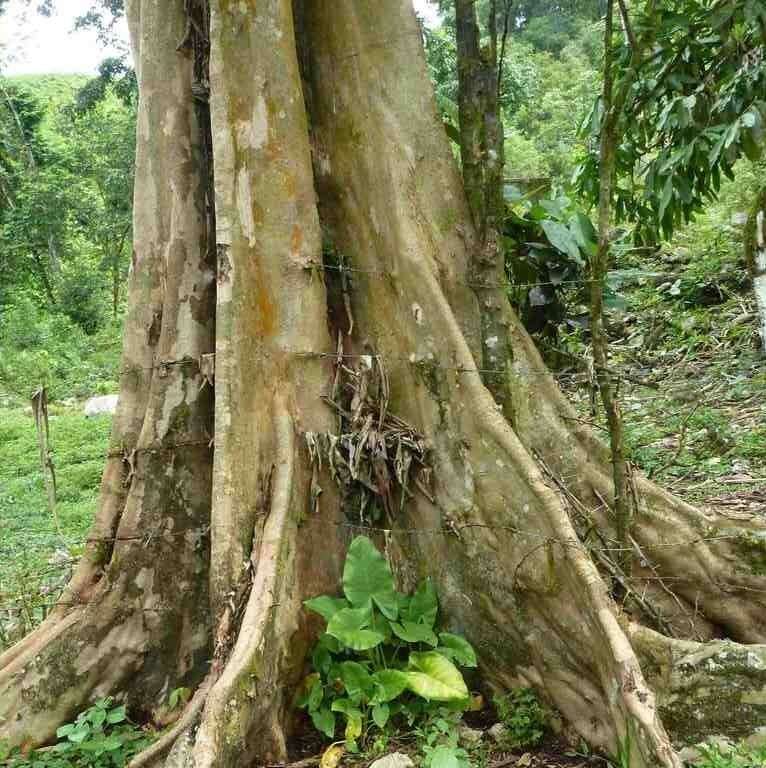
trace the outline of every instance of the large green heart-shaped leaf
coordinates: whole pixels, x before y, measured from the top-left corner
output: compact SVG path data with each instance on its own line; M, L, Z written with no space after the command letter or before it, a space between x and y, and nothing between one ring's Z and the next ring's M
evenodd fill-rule
M424 642L436 648L438 642L437 638L432 629L428 625L407 621L400 622L402 623L391 622L390 626L396 636L405 641L411 643Z
M444 632L439 634L439 638L440 646L437 650L444 655L455 660L459 664L466 667L477 667L476 653L470 643L463 637L449 633Z
M445 745L438 745L431 754L429 762L430 768L460 768L460 762L457 756L455 748Z
M435 623L438 611L438 604L436 591L431 580L427 579L422 582L417 590L412 596L407 607L404 617L413 622L426 624L427 626L432 628Z
M347 647L357 651L368 650L377 646L385 639L383 634L366 628L371 622L371 608L369 604L360 608L345 608L337 612L328 623L327 633L337 639Z
M566 254L579 265L585 265L577 243L574 237L568 228L559 222L549 219L541 221L541 225L548 239L553 247Z
M372 676L372 681L375 687L375 694L372 701L375 703L382 703L391 701L399 696L408 686L408 678L406 673L400 670L392 669L383 669L375 672Z
M310 713L313 724L317 729L331 739L334 737L335 725L336 724L335 715L329 708L323 708L322 709L314 711Z
M409 658L409 668L406 673L410 690L425 699L432 701L450 701L467 700L469 696L468 689L460 672L452 662L440 653L433 651L421 653L412 653Z
M304 605L310 610L321 615L328 623L336 613L344 608L349 607L347 601L342 598L335 598L323 595L304 601Z
M351 604L358 607L374 602L388 619L396 619L398 614L398 603L392 574L387 562L368 537L359 536L351 543L347 555L343 575L343 586L345 595Z
M350 698L355 699L362 696L371 697L373 690L373 682L369 673L366 668L357 662L353 661L345 661L340 664L340 676L346 690Z
M390 716L390 709L388 704L379 704L374 707L373 706L372 715L373 720L378 727L378 728L383 729L388 721Z
M348 742L353 742L361 735L362 729L362 713L354 702L347 699L338 699L333 702L331 707L333 711L343 713L346 717L346 722L345 737Z

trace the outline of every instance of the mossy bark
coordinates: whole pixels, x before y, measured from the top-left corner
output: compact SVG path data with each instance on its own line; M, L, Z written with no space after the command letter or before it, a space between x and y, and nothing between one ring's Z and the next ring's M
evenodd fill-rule
M387 549L403 586L429 574L437 581L445 621L476 644L486 680L499 687L522 681L537 688L591 744L613 754L630 739L631 767L680 765L671 742L684 742L710 730L741 734L742 720L701 696L731 680L743 685L749 732L763 712L762 647L674 639L642 628L615 603L587 545L585 531L596 528L609 546L614 539L612 475L604 446L569 419L572 412L499 289L493 294L514 350L506 386L515 415L511 426L482 380L482 305L470 284L473 231L466 201L430 92L417 23L409 0L316 0L297 4L298 34L289 0L210 2L210 81L217 223L217 265L209 263L206 201L188 57L174 49L184 30L184 1L135 0L129 7L141 84L140 166L136 232L150 254L143 288L134 274L130 302L156 301L136 314L131 333L158 334L148 387L133 396L124 381L122 398L141 414L136 440L141 458L113 527L118 538L79 605L64 607L45 629L0 665L0 734L16 743L41 741L97 694L122 693L135 711L154 712L174 685L200 686L177 728L145 760L189 758L197 768L284 759L291 720L291 700L315 629L301 609L301 599L336 587L350 522L330 478L316 472L306 447L306 433L334 431L334 419L321 398L332 389L337 339L347 365L377 356L389 375L389 408L426 435L433 459L433 502L419 493L384 522ZM697 606L689 627L677 620L678 632L718 634L757 644L764 638L763 575L741 564L732 572L742 541L764 540L762 520L735 526L699 512L638 478L641 505L631 532L662 574L690 580L675 588L683 607ZM355 271L349 297L353 334L321 278L320 222ZM209 380L194 366L168 369L161 360L195 358L216 351L215 404ZM296 38L300 41L305 93L301 92ZM714 529L733 533L710 541ZM677 701L690 702L683 718ZM215 437L214 460L206 441Z

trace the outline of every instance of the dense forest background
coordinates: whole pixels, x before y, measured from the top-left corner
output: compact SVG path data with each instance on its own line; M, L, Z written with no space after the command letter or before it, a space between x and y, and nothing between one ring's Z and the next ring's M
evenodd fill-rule
M85 420L81 404L87 397L117 392L123 313L130 262L136 87L126 62L106 61L99 77L44 75L0 78L0 522L4 530L0 546L0 646L37 621L76 558L94 509L109 425L108 418ZM702 211L651 246L637 243L629 224L613 231L615 261L607 278L608 329L614 361L626 377L621 391L629 459L696 501L738 492L736 503L757 503L759 482L766 474L766 433L762 402L766 383L752 291L743 249L746 214L753 204L764 170L760 160L741 158ZM603 10L601 2L557 3L533 0L517 4L505 37L500 99L504 127L506 216L502 226L513 300L585 421L602 428L604 419L594 405L586 272L587 249L572 237L572 221L595 221L595 209L576 182L590 151L594 105L602 88ZM442 0L443 24L422 30L429 66L447 132L454 137L457 124L457 60L451 2ZM32 391L44 384L51 403L52 456L58 477L58 513L64 537L56 531L46 502L29 402ZM479 17L485 17L488 2L479 3Z

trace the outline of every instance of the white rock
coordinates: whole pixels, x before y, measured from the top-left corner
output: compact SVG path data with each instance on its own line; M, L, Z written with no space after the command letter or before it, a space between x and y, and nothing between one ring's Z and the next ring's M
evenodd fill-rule
M396 752L375 760L370 766L370 768L414 768L414 764L411 758L407 754Z
M741 226L746 225L749 217L747 212L734 212L731 217L731 224L735 226Z
M501 742L506 734L506 726L502 723L497 723L488 730L489 737L496 742Z
M87 418L91 418L97 416L106 414L111 415L115 413L118 400L118 395L107 395L90 398L85 404L84 409L84 413Z

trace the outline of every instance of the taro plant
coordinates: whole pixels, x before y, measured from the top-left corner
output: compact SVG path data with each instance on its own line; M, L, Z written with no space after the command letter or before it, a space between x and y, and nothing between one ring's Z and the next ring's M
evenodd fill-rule
M461 636L437 630L438 603L435 589L428 579L412 594L406 596L395 589L393 575L384 557L367 537L359 536L349 546L343 573L343 597L321 596L305 601L306 607L322 616L328 624L312 652L313 672L306 679L300 705L307 710L316 728L329 738L334 739L339 716L344 724L347 749L356 750L360 741L364 743L369 733L383 731L394 718L411 726L442 708L459 713L469 707L469 692L458 666L476 667L476 655L471 645Z
M74 722L61 726L57 731L58 742L54 745L23 753L18 750L4 749L0 742L0 766L7 768L123 768L131 758L151 744L152 736L128 720L125 706L116 704L112 697L100 700L79 715Z

